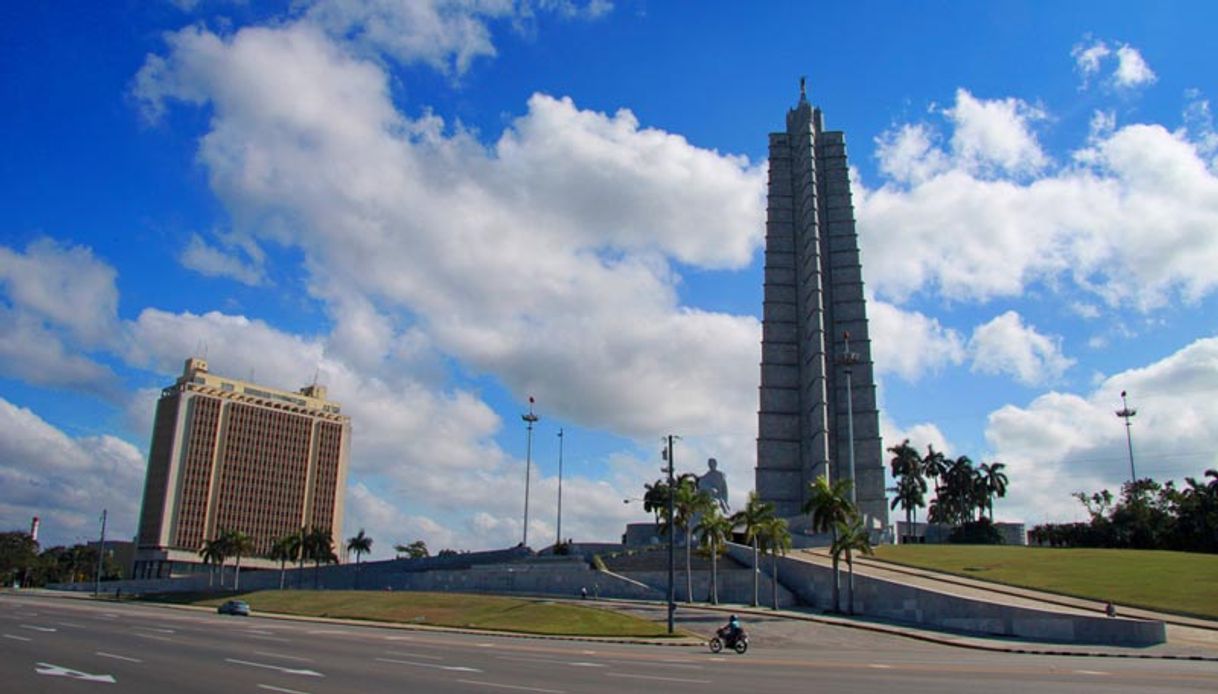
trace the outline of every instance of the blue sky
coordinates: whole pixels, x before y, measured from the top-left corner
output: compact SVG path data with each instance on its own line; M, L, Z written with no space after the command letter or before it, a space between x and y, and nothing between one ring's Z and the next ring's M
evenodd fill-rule
M1033 523L1081 516L1069 492L1117 487L1129 473L1118 393L1130 391L1138 474L1176 480L1216 466L1218 345L1215 322L1218 252L1218 142L1210 104L1218 91L1210 30L1218 12L1205 3L814 3L498 2L181 2L18 4L0 11L0 89L4 102L0 183L0 526L18 528L41 515L45 544L92 538L102 506L120 537L134 532L154 400L191 354L205 349L214 371L294 390L318 376L354 420L346 531L366 528L380 557L399 541L467 548L513 544L521 533L525 436L519 417L532 393L539 402L530 538L553 538L558 427L566 428L563 534L609 541L643 511L622 501L658 475L660 436L679 433L678 464L699 471L708 455L718 457L737 501L753 486L767 133L781 129L803 74L830 127L847 133L887 446L904 439L1008 466L1012 493L995 508L999 517Z

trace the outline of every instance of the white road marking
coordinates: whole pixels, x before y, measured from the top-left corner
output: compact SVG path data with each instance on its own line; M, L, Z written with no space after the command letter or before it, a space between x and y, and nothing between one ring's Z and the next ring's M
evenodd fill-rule
M868 668L879 669L892 669L893 666L885 664L868 664Z
M142 663L143 661L139 659L110 653L98 651L94 653L99 656L108 658L137 663Z
M1085 670L1075 670L1074 673L1088 675L1105 676L1111 673L1101 671Z
M540 692L544 694L565 694L565 690L557 690L515 685L502 684L490 682L459 679L458 683L470 684L488 687L525 691Z
M660 676L640 675L621 673L606 673L606 677L613 677L633 679L688 683L703 684L710 684L712 681L706 680L664 677Z
M596 651L592 650L583 650L582 653L586 655L592 655L596 654Z
M84 626L79 624L68 622L56 622L56 624L63 626L75 628L85 628Z
M351 632L344 630L309 630L306 634L313 635L347 635L351 634Z
M174 642L174 639L164 636L137 632L132 635L142 638L167 642Z
M42 675L61 676L88 681L98 682L115 683L116 681L114 677L110 675L96 675L55 665L49 663L37 662L36 672Z
M285 694L309 694L306 692L302 692L302 691L284 688L263 684L258 684L259 688L277 692L281 692Z
M420 658L431 660L445 660L442 656L423 654L411 652L390 651L386 651L386 655L392 655L409 657Z
M46 633L56 632L58 629L51 627L45 627L32 625L20 624L20 628L42 632L48 632Z
M263 635L259 634L247 634L249 638L279 642L290 643L291 639L279 637Z
M257 629L247 629L244 633L250 634L273 635L275 632L265 630Z
M496 656L501 660L516 661L546 663L556 664L580 667L607 667L603 664L583 661L573 662L557 658L530 657L520 656Z
M311 663L315 661L309 658L263 651L253 651L255 654L284 659L302 662L307 662Z
M24 641L28 642L33 640L30 638L16 635L8 634L3 634L3 637L14 640Z
M491 648L495 647L495 644L489 643L480 643L475 645L478 647L481 648Z
M702 665L664 661L643 661L616 659L607 658L606 661L631 665L645 665L654 667L673 668L699 670L704 669Z
M288 674L318 677L324 677L323 674L312 670L288 668L280 666L236 659L226 658L226 662L260 668L275 670Z
M447 671L466 672L484 672L480 669L462 666L452 666L397 659L385 658L376 658L377 661L435 669L439 669Z
M384 639L391 641L407 641L414 640L415 637L409 636L389 636Z
M173 634L177 632L171 628L157 627L153 627L136 625L131 627L133 629L145 630L149 631L153 631L161 633Z

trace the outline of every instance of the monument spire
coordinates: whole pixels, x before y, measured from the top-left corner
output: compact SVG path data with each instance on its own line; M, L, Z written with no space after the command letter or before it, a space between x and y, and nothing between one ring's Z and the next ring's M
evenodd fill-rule
M806 90L806 76L800 76L800 103L804 103L807 101Z

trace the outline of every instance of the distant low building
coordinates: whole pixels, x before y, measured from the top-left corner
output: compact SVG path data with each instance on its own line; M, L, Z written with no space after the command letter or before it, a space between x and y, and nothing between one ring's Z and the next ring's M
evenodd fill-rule
M156 411L138 531L134 571L135 578L160 578L201 571L200 548L226 530L246 532L253 541L253 549L242 561L242 566L275 566L272 561L256 559L267 555L275 539L308 528L328 529L336 542L341 542L343 509L350 441L350 422L337 403L326 400L325 388L316 384L290 392L209 373L204 359L186 359L183 375L162 391Z
M120 570L120 578L129 579L133 577L133 567L135 555L135 545L134 541L114 540L107 540L104 544L104 552ZM99 541L87 542L87 547L96 550L102 545Z
M915 522L912 527L904 521L896 521L897 533L901 543L907 543L906 538L913 538L912 543L939 544L945 544L954 529L951 525L935 523ZM999 522L994 524L1005 545L1028 545L1026 527L1024 523Z

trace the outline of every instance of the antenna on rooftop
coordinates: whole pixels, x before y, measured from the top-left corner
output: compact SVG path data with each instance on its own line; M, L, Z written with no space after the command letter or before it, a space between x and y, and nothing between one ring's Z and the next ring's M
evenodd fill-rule
M320 368L318 365L315 369L315 372L312 383L313 386L317 386L318 382Z

